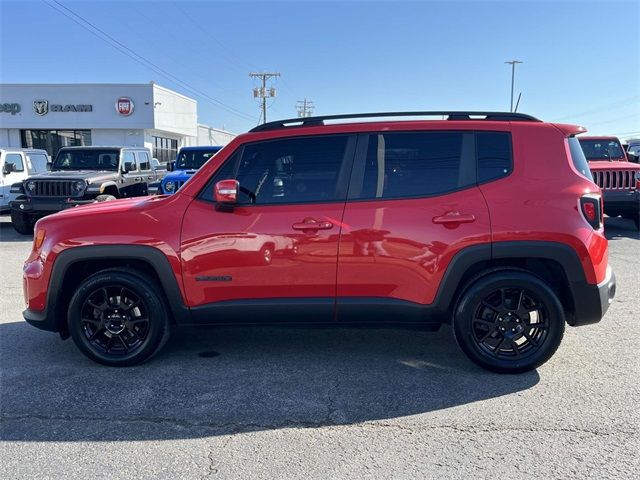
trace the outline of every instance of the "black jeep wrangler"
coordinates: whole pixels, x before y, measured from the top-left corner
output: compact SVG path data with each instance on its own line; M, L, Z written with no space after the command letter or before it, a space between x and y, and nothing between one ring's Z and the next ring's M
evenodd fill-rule
M149 195L149 184L156 184L166 172L153 167L150 151L143 147L88 147L65 147L59 150L49 172L36 175L28 178L22 182L12 185L11 192L19 195L10 203L12 224L17 232L24 234L32 234L35 222L45 216L69 208L91 203L130 197Z

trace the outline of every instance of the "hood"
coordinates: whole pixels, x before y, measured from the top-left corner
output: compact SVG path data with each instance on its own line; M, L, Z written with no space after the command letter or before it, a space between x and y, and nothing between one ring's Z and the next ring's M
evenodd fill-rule
M163 201L168 197L163 195L157 195L145 197L137 197L126 199L120 199L103 202L98 202L87 205L77 207L64 210L52 215L44 218L66 218L82 216L90 216L103 213L118 213L133 210L139 208L144 208L154 203Z
M76 170L70 170L68 171L53 171L43 172L29 177L29 180L53 180L58 179L62 180L67 179L71 180L82 179L89 181L92 183L100 181L112 180L120 177L117 171Z
M168 173L163 177L163 182L170 181L176 181L189 179L192 175L196 173L196 170L175 170Z
M590 170L622 170L624 171L629 170L633 171L640 170L640 165L633 163L625 161L605 161L589 161L588 163Z

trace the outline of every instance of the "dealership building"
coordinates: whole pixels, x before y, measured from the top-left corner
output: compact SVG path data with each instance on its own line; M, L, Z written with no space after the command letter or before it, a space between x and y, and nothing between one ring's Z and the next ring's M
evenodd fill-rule
M197 123L197 101L151 82L147 84L0 84L0 147L42 148L52 156L63 146L97 145L102 146L146 146L161 163L173 159L180 147L195 145L225 145L236 135L229 132Z

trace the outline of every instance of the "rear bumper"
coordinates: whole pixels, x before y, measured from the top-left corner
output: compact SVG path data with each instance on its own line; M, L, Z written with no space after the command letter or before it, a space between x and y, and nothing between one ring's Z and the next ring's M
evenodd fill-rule
M568 318L567 322L572 326L579 326L591 324L599 322L604 316L613 300L616 292L616 278L614 273L610 266L608 266L606 276L604 281L597 285L576 282L572 283L571 287L574 299L575 313L572 318Z

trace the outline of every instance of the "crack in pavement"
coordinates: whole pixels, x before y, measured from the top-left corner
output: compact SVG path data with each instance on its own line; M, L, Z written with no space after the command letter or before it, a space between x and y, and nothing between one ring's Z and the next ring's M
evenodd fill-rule
M607 431L575 427L544 427L540 428L524 427L505 427L497 425L485 425L481 426L469 425L407 425L384 422L341 423L328 421L322 422L287 420L276 423L250 423L234 422L222 423L190 421L172 418L160 417L124 417L118 418L108 417L37 415L0 415L0 422L27 420L79 422L115 422L129 424L147 423L158 425L166 424L183 428L205 428L220 431L224 434L232 435L260 430L272 430L290 428L323 428L342 427L366 429L395 429L412 433L423 431L446 430L467 433L515 432L524 433L570 433L587 434L595 436L610 436L615 435L638 436L640 432L636 430L617 430Z

